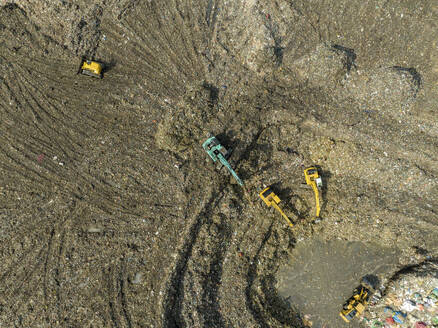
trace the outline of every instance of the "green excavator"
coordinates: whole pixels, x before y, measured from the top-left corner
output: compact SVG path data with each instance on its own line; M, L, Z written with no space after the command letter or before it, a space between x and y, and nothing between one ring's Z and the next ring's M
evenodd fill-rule
M236 180L240 186L243 186L243 182L232 168L227 159L231 156L231 151L222 146L219 142L215 136L211 136L201 145L211 158L214 163L218 164L219 169L225 166L232 175Z

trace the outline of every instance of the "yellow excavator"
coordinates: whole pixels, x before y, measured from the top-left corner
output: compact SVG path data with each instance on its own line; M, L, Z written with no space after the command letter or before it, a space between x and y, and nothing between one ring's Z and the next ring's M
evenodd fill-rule
M82 58L78 73L95 77L102 79L103 77L103 71L104 67L103 63L97 62L98 61L87 60L84 58Z
M316 218L318 218L320 214L320 209L319 190L321 189L322 185L322 180L318 173L318 171L316 167L310 167L306 169L305 168L304 172L306 184L311 186L313 190L315 195L316 211Z
M286 215L281 209L278 205L281 201L279 197L274 193L270 187L268 187L259 193L260 197L267 206L275 208L283 217L287 222L290 227L293 227L293 225L289 219Z

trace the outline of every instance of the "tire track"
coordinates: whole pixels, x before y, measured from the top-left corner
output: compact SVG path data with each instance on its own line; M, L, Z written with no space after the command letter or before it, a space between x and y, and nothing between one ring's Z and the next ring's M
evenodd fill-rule
M131 318L128 309L128 304L126 295L125 290L125 285L127 280L126 277L126 261L124 257L123 257L121 261L121 265L120 272L118 280L119 292L119 301L121 306L124 319L125 319L126 325L128 328L132 328Z
M106 287L108 294L108 308L110 319L114 328L122 327L121 323L121 319L118 313L117 308L117 297L116 292L114 286L114 268L115 267L111 266L106 269L102 269L102 276L106 281Z
M109 299L107 304L110 318L113 327L126 327L131 328L133 327L131 317L129 313L128 299L126 295L125 286L127 281L126 270L126 257L123 255L117 264L110 266L107 270L103 270L103 275L106 281Z
M52 309L44 312L46 321L55 324L55 322L62 322L63 305L61 285L63 278L63 269L64 243L66 234L65 225L69 218L68 217L58 222L55 220L45 220L44 224L39 224L44 230L51 229L49 234L44 237L44 233L38 231L32 239L40 240L40 243L44 245L39 252L37 256L34 256L35 248L31 247L23 254L21 258L8 267L8 272L4 274L0 280L4 285L17 285L17 280L22 282L15 289L9 289L10 293L5 293L4 296L8 303L14 303L9 308L9 312L14 313L18 313L24 306L29 304L29 296L33 297L41 291L45 309ZM25 230L35 232L32 227L27 226ZM72 209L73 215L76 209ZM47 236L47 241L43 240ZM35 286L41 287L35 289ZM53 316L56 314L57 318Z
M264 247L270 238L272 233L273 226L276 221L272 221L267 231L264 235L259 247L256 252L248 271L247 276L247 285L245 290L246 300L245 298L246 305L249 310L257 323L264 328L269 327L264 318L260 310L255 303L252 288L254 282L257 276L257 265L259 257Z
M195 218L194 223L189 230L188 235L179 253L178 260L172 273L171 272L163 303L163 327L173 328L176 327L185 327L182 310L182 303L184 299L184 282L188 264L191 259L193 250L196 244L200 230L206 222L206 215L214 210L218 205L224 196L224 192L212 192L206 203ZM219 190L223 189L224 185L222 184Z
M227 249L226 245L231 241L231 227L229 224L222 222L217 228L219 234L214 241L216 246L213 252L210 256L211 260L207 275L206 273L205 278L201 283L203 292L201 298L202 302L199 308L200 315L203 317L204 326L209 327L226 327L225 320L224 320L220 311L218 290L221 284L222 271L223 271L222 267Z

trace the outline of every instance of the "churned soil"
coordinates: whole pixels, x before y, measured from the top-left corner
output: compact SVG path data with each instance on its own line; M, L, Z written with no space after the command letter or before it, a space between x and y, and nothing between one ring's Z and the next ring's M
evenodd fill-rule
M315 318L334 318L363 273L376 273L383 282L399 270L438 255L437 118L438 86L438 6L434 0L412 1L378 0L274 1L179 0L1 1L0 11L0 326L9 327L301 327L307 324L306 310ZM209 133L215 134L225 147L234 149L229 161L246 184L242 189L225 169L217 170L201 146ZM313 191L304 185L303 168L317 164L323 180L321 222L315 223ZM256 191L269 184L282 200L280 205L295 225L291 230L280 215L265 208ZM105 63L104 78L99 79L77 74L82 55ZM321 293L323 309L316 305L317 285L332 284ZM333 267L337 259L346 266L345 272Z

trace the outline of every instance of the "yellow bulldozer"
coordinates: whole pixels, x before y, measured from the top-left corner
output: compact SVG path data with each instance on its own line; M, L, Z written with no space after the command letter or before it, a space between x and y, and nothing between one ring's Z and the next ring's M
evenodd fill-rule
M79 68L78 73L95 77L102 79L103 77L104 64L103 63L91 60L88 60L83 57Z

